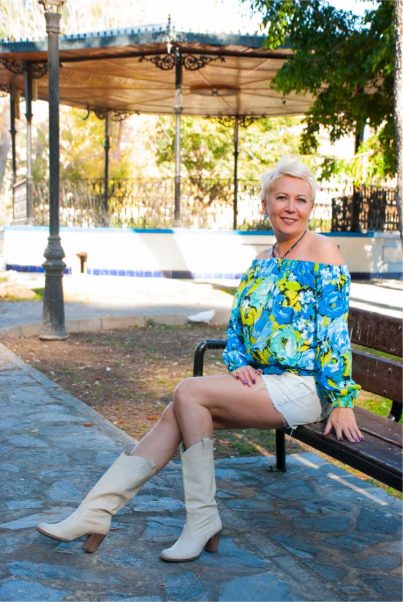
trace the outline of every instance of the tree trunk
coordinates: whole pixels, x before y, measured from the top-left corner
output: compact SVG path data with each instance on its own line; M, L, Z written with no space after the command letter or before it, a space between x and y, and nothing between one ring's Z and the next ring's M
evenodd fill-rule
M396 32L395 72L394 91L394 106L396 137L397 159L397 201L400 223L400 231L401 241L403 241L403 0L394 0Z
M10 138L8 128L9 113L7 108L4 112L0 120L0 190L1 190L5 173L7 156L10 144Z

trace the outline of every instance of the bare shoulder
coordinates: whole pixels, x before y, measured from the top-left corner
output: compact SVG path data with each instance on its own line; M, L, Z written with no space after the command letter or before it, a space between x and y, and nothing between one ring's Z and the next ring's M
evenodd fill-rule
M311 233L309 249L313 261L320 263L323 263L337 265L342 265L346 263L337 244L329 237L315 233Z
M271 257L272 255L272 246L270 246L270 247L259 253L256 257L256 259L267 259Z

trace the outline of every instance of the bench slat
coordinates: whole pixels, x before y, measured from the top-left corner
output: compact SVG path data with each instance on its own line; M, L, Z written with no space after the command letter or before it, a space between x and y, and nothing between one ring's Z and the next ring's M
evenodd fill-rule
M402 357L402 320L395 317L382 315L378 313L350 307L349 316L349 329L351 342L357 344Z
M397 446L402 450L402 425L392 420L382 417L364 409L356 406L354 410L359 428L365 431L365 432L374 434L385 441Z
M361 384L365 382L365 390L381 395L398 402L402 404L402 387L403 369L402 364L395 361L383 358L377 358L361 351L353 350L353 354L352 371L354 380Z
M345 441L338 441L334 435L323 437L324 422L299 427L292 433L293 437L338 460L349 465L354 468L401 491L402 487L402 464L401 445L388 444L378 437L366 432L364 441L358 444ZM399 428L398 424L393 425ZM284 431L289 434L288 430Z

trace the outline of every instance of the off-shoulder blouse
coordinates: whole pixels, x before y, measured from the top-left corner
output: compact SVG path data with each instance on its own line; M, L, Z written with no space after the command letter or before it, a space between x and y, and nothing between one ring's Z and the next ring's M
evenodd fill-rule
M303 260L268 258L254 260L242 279L236 292L227 332L227 342L223 357L230 372L244 365L250 365L266 374L280 374L286 372L314 376L318 392L325 414L331 407L352 407L361 387L351 377L351 362L352 356L347 323L349 303L350 275L346 266L310 262Z

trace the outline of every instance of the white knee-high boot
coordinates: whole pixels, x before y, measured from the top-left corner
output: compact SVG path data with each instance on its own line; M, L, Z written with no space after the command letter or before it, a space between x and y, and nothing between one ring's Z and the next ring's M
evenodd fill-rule
M213 440L205 438L185 451L181 447L181 454L186 512L186 522L180 537L173 546L162 551L160 559L173 562L189 561L198 557L204 548L210 552L216 552L222 526L215 499L216 486L215 482L214 465Z
M122 453L89 492L80 505L68 518L58 523L42 523L38 525L37 530L47 536L65 542L70 542L84 535L88 536L83 546L85 551L91 553L95 551L109 530L112 516L130 500L139 490L143 484L157 472L155 464L151 461L143 457Z

